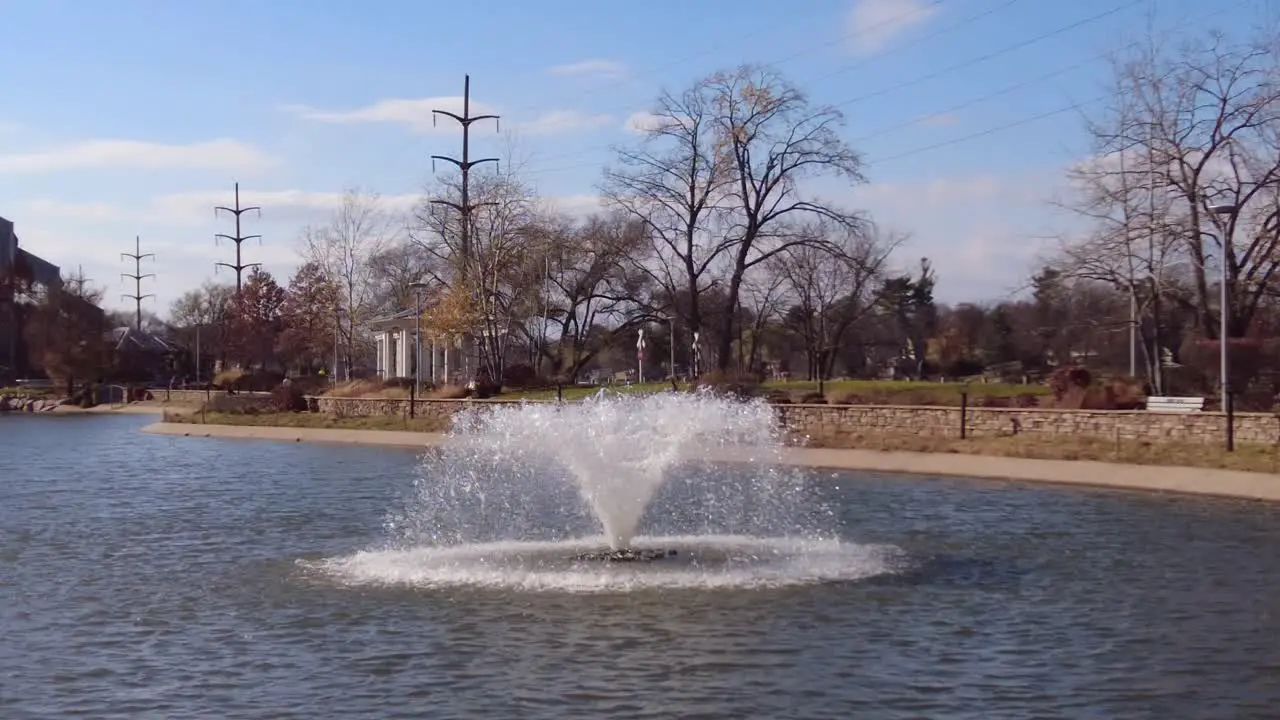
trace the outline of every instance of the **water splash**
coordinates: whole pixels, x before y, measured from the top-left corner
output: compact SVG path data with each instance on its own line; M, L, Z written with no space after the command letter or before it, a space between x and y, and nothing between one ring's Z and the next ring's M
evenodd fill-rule
M501 405L478 408L458 415L448 441L424 457L421 473L401 507L387 516L389 539L385 546L305 565L343 583L435 587L463 585L496 588L586 592L657 588L767 587L855 579L890 571L893 550L840 541L835 512L824 502L824 493L800 471L776 462L782 446L772 408L762 402L741 402L703 393L666 393L640 396L600 393L581 403ZM607 546L613 549L679 549L677 554L652 563L604 563L574 559ZM709 460L727 453L746 461L725 467Z
M901 562L902 553L892 546L860 545L833 540L701 536L641 537L641 542L681 547L681 555L660 562L605 565L572 560L575 554L594 547L592 539L551 542L504 542L442 547L372 550L317 562L300 562L305 570L317 571L343 585L436 589L467 587L534 592L611 593L650 590L725 590L764 589L858 580L890 571Z
M567 474L598 522L611 549L629 548L654 496L679 464L704 457L709 451L728 446L744 446L766 455L777 450L778 436L772 411L765 403L742 403L706 394L666 393L641 396L606 395L602 392L583 402L562 405L532 404L493 407L461 414L440 456L427 460L424 476L425 489L417 512L455 511L462 494L471 494L474 514L487 515L486 500L508 494L505 489L493 487L492 476L502 476L507 485L523 490L524 498L509 500L537 503L536 495L546 498L546 476ZM767 466L746 471L764 475L766 480L779 480ZM518 512L520 508L500 507L493 510Z

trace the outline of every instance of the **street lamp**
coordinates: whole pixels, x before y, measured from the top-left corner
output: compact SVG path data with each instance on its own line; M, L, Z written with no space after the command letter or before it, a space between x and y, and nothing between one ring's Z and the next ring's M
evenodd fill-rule
M1234 451L1234 410L1229 381L1228 322L1230 305L1228 289L1228 271L1229 255L1228 250L1229 234L1224 232L1219 240L1221 248L1220 275L1220 392L1222 400L1223 410L1226 416L1226 451ZM1224 216L1233 214L1237 209L1236 204L1216 203L1208 206L1207 211L1213 215Z
M422 360L421 355L422 345L421 338L422 298L422 291L429 288L428 283L418 281L409 283L408 287L415 292L415 356L414 383L411 393L409 413L411 419L415 416L416 393L421 384L421 374Z
M669 366L670 378L674 389L676 386L676 339L675 318L672 314L665 318L669 326Z

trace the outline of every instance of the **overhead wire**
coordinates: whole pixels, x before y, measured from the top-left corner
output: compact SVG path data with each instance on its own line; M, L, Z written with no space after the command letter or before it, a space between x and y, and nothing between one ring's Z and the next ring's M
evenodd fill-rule
M870 93L836 104L837 107L888 94L898 89L941 77L953 71L999 57L1104 18L1145 1L1135 0L1090 17L985 54L926 74L887 89ZM853 139L854 143L890 134L932 118L968 108L1066 74L1112 55L1114 51L1106 51L988 93L961 102L948 108L930 113ZM1073 102L1046 112L1036 113L954 138L900 152L873 158L867 161L868 165L890 162L970 141L1067 113L1113 97L1111 92L1088 100ZM1174 27L1203 22L1252 1L1241 0L1231 5L1221 6L1208 13L1175 23ZM539 176L599 165L598 162L586 161L548 168L532 169L528 174ZM1124 49L1136 47L1139 43L1128 43ZM600 146L591 150L605 149L609 146Z

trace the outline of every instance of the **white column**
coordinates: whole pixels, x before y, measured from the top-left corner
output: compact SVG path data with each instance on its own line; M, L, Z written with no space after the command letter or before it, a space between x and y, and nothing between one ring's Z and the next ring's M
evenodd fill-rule
M390 377L390 334L386 331L382 331L379 336L378 341L379 355L380 359L378 369L379 377L385 380Z
M399 332L399 338L397 350L397 370L396 375L399 377L406 377L409 375L408 370L408 353L410 348L410 344L408 340L408 332L402 328Z
M376 333L374 337L375 341L375 373L381 378L381 370L383 366L382 353L382 336L380 333Z
M437 359L437 348L435 339L432 337L430 344L430 363L429 361L430 383L435 384L438 382L437 377L437 370L438 366Z

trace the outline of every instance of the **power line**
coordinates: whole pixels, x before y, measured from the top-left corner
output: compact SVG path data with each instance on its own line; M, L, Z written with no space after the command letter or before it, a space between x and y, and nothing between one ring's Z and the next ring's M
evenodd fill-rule
M1108 51L1001 89L962 102L948 109L937 111L856 138L850 142L857 142L885 135L919 123L925 120L979 104L1017 91L1080 68L1111 55ZM1131 2L1125 5L1036 37L928 74L897 86L842 102L843 105L890 93L898 89L941 76L958 69L997 57L1065 32L1138 3ZM935 149L986 136L1002 130L1023 125L1067 112L1083 105L1091 104L1097 100L1091 100L1001 125L954 139L879 158L872 162L886 162L915 155ZM1253 0L1242 0L1231 5L1220 7L1209 13L1173 24L1174 28L1203 22L1232 10L1239 5L1249 4ZM594 166L597 162L581 162L534 171L529 174L535 176ZM1126 48L1136 47L1140 43L1129 43ZM1106 93L1101 99L1112 96Z
M133 279L135 286L135 294L122 294L122 299L131 299L135 301L135 328L141 332L142 316L141 304L144 298L154 298L155 294L142 294L141 289L141 281L146 278L155 278L154 274L141 274L141 261L146 258L151 258L154 263L155 255L151 253L143 254L140 249L140 237L135 235L135 249L133 253L122 253L120 258L132 260L134 264L134 270L133 274L125 273L121 274L122 279Z
M1113 93L1106 93L1088 101L1080 102L1075 102L1059 108L992 127L945 141L919 147L907 151L869 160L868 164L884 163L947 147L1015 128L1069 112L1113 97Z
M260 267L262 263L242 263L242 257L241 246L244 241L258 238L261 243L261 235L242 235L241 226L241 217L245 212L256 211L259 217L261 208L256 206L241 208L240 203L240 197L238 181L234 185L234 207L216 206L214 210L215 218L220 210L234 215L235 231L235 236L219 233L215 235L215 244L220 239L227 239L235 244L235 264L221 262L215 263L215 272L218 267L228 267L236 273L236 284L237 294L242 290L242 270L250 268Z
M840 107L891 94L899 90L926 82L959 70L985 62L1064 34L1101 20L1145 2L1147 0L1130 0L1123 4L999 49L925 74L904 82L833 104L833 107ZM596 163L575 163L569 165L533 171L532 175L547 174L583 167ZM984 15L980 13L950 26L947 31ZM576 155L580 155L602 149L608 149L608 144L585 149ZM839 70L817 78L824 79L845 71ZM995 12L998 8L986 11L986 15ZM946 31L939 31L934 35L941 34Z
M930 0L921 7L910 7L906 10L885 18L873 24L842 33L820 43L807 44L803 49L761 64L765 66L779 65L864 35L868 35L911 19L925 12L930 12L953 0ZM934 32L908 43L904 43L870 58L857 61L846 69L859 67L894 53L921 43L1006 8L1024 0L1006 0L996 8L986 10L946 27L943 31ZM696 52L653 67L636 75L638 77L652 74L669 68L685 66L691 61L712 53L723 46L713 45ZM774 23L755 32L736 36L729 41L735 46L741 46L744 42L763 35L775 35L783 27L805 17L803 13L793 13L788 21L780 24ZM542 108L530 105L510 109L514 114L535 113ZM578 92L575 100L598 93L603 88L592 88ZM609 89L617 89L615 85L605 86ZM627 112L621 108L616 112Z

